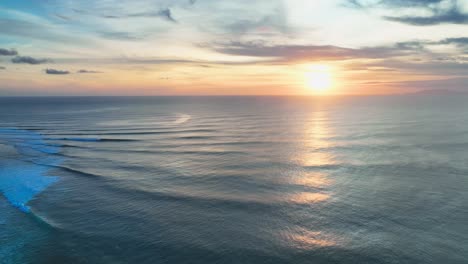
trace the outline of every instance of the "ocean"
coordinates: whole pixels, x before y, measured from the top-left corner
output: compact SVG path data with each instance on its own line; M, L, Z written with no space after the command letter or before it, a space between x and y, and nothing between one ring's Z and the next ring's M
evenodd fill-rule
M468 97L463 95L408 95L398 96L299 97L66 97L0 98L0 263L243 263L468 263Z

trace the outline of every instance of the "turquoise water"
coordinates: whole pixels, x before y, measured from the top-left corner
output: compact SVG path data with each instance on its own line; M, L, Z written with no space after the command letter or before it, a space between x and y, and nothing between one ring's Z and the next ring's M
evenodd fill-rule
M394 96L390 97L163 97L11 98L0 98L0 263L468 263L468 205L468 107L464 96Z

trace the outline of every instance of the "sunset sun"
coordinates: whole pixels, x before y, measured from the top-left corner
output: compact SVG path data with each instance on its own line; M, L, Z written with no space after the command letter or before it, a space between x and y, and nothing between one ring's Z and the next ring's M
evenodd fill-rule
M327 91L331 88L332 84L332 76L331 71L329 66L325 65L310 65L306 73L306 85L311 91L322 93Z

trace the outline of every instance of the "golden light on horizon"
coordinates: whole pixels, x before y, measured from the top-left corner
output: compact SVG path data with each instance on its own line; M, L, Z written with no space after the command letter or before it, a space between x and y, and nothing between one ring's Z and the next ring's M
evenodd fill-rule
M310 65L307 70L306 75L306 86L311 90L317 93L323 93L331 89L332 85L332 77L331 68L327 65L317 64L315 65Z

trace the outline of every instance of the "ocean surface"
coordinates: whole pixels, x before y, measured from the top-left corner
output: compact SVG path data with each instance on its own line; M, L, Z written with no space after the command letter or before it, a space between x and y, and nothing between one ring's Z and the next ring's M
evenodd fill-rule
M415 95L411 96L333 97L146 97L0 98L0 263L204 263L445 263L468 263L468 96Z

